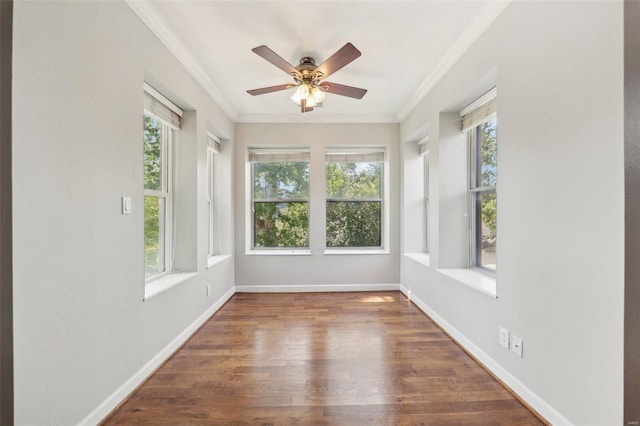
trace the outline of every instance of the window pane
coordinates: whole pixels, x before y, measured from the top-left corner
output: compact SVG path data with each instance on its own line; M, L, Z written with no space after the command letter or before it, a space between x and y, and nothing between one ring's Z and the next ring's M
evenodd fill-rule
M155 196L144 196L144 216L145 220L144 224L145 260L145 277L157 274L165 270L163 246L164 232L164 198Z
M480 146L480 154L481 168L480 172L481 186L496 186L497 178L497 141L496 136L497 122L495 116L494 118L478 126L478 135Z
M214 151L208 148L207 153L208 176L207 185L208 211L208 226L209 230L208 241L208 255L212 256L216 254L214 246L215 242L215 230L214 203L213 205L214 197Z
M214 240L215 236L214 235L215 231L214 224L214 207L213 202L208 202L209 214L209 247L208 254L212 256L215 255Z
M429 198L429 155L427 154L425 155L424 156L424 194L425 198Z
M308 198L309 162L264 162L262 163L252 163L253 167L254 189L254 199L276 199L299 198Z
M381 178L382 162L362 162L340 163L332 162L326 164L327 199L362 199L381 198Z
M208 170L207 189L207 195L210 200L214 199L213 198L214 186L214 154L212 150L208 150L207 153Z
M308 202L256 202L254 205L254 241L255 247L309 247L308 234Z
M497 198L495 192L477 193L477 200L479 204L479 210L478 212L480 225L477 231L478 245L478 257L477 262L479 266L496 271L496 263L497 211Z
M425 239L424 242L425 252L429 252L429 194L429 155L428 153L424 155L424 195L425 199L424 206L424 235Z
M144 112L143 119L144 159L144 189L162 191L162 187L162 124L158 119Z
M381 247L381 202L377 201L328 201L326 209L326 221L327 225L326 230L326 243L327 247Z

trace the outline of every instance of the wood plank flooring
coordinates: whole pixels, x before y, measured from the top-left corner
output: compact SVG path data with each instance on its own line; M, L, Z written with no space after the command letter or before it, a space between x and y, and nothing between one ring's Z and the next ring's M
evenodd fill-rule
M104 424L297 425L538 425L542 423L399 292L363 292L352 293L236 294L170 359L119 408Z

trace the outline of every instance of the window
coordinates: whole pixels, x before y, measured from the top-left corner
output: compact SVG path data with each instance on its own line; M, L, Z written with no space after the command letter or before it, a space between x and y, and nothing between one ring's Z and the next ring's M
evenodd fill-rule
M467 108L462 118L463 128L467 133L469 160L469 195L470 217L470 264L476 267L495 272L497 263L496 255L497 227L497 125L495 102L495 89L472 104L473 108Z
M182 111L170 102L171 107L167 107L167 100L145 84L143 122L144 180L144 249L145 277L147 281L165 274L172 272L173 254L173 193L172 156L174 133L179 128Z
M423 158L423 162L424 206L424 242L425 252L429 253L429 135L419 142L419 151Z
M216 223L216 217L214 201L214 159L216 154L220 153L220 140L210 132L207 132L207 194L208 216L208 256L215 256L220 254L219 243L216 237L217 230Z
M310 153L308 149L250 149L249 154L249 161L251 166L252 200L252 245L253 249L284 248L309 248L309 171Z
M383 246L382 240L383 210L383 178L385 154L384 150L376 149L374 150L339 150L327 152L325 157L326 179L326 246L330 248L366 247L379 248Z

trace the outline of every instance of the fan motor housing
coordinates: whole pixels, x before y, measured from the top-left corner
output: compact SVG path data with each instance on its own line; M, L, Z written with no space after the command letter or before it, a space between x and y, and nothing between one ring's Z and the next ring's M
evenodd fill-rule
M298 71L313 71L316 67L315 60L311 57L302 57L300 61L299 65L295 67Z
M300 61L299 65L294 68L299 71L302 75L303 80L309 80L313 78L312 74L316 67L315 60L310 57L303 57Z

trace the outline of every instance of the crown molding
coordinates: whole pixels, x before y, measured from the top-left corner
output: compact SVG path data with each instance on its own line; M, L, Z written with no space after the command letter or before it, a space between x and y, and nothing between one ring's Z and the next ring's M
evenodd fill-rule
M303 124L312 123L394 123L399 123L397 116L394 114L318 114L308 113L304 114L300 113L293 113L291 114L241 114L236 117L236 123L299 123Z
M216 102L232 121L235 121L238 115L231 104L214 84L203 69L184 44L169 27L157 11L149 1L135 0L125 0L126 4L132 9L170 51L182 64L195 79L210 97Z
M469 48L503 11L512 0L496 0L488 2L481 14L475 17L463 32L459 36L444 56L415 92L414 96L410 100L398 114L397 121L403 121L417 105L462 56Z

